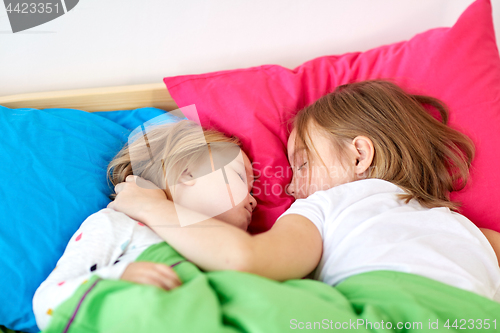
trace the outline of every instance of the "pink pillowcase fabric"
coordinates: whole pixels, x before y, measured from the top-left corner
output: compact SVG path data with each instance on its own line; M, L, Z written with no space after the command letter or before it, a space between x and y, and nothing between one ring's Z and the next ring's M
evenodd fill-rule
M450 107L450 125L470 136L476 144L476 156L473 164L470 181L465 189L452 195L452 199L462 202L461 213L471 219L477 226L490 228L500 232L500 157L498 150L500 143L500 60L492 20L490 0L476 0L464 12L453 27L432 29L415 36L410 40L380 47L366 51L316 58L292 70L276 65L268 65L245 69L223 71L205 74L167 77L164 81L171 95L180 107L195 104L203 126L216 129L241 139L243 147L253 162L255 173L259 178L255 185L254 191L259 204L250 227L250 232L257 233L269 229L279 215L285 211L293 201L284 191L292 175L286 156L286 144L288 135L287 122L296 112L342 84L370 79L391 79L410 92L434 96L444 101Z

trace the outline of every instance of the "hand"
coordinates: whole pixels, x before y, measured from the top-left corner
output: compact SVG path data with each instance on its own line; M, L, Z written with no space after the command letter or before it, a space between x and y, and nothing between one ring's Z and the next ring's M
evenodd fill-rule
M147 212L156 205L168 202L164 191L160 189L151 182L137 176L130 175L126 177L126 181L115 186L115 191L117 195L114 201L110 202L107 207L124 213L130 217L136 220L147 224L146 218L147 216Z
M150 262L134 262L129 264L120 278L120 279L136 283L150 285L158 287L168 291L180 286L182 283L173 269L167 265Z

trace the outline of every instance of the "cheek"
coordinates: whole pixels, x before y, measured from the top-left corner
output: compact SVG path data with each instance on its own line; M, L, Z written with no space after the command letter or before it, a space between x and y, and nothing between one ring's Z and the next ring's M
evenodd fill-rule
M294 172L293 181L297 195L297 198L305 198L317 191L326 189L332 187L330 179L327 172L322 168L316 167L312 167L314 168L309 168L304 171L298 171ZM309 178L309 171L311 174Z
M212 217L216 216L229 210L233 207L228 192L227 187L222 176L209 174L209 176L198 178L196 183L192 186L186 186L182 187L182 191L178 191L179 195L175 201L176 203L185 207Z
M332 180L329 176L328 170L323 167L314 167L308 170L311 174L310 179L308 174L302 176L299 180L302 185L303 192L298 192L306 197L314 193L319 190L325 190L333 187Z
M296 196L298 198L304 198L308 196L308 176L306 175L302 172L294 172L293 180L293 184L295 188Z
M229 195L225 182L218 182L215 184L208 184L204 187L204 191L201 190L197 193L204 193L204 195L198 197L198 204L206 211L210 211L211 215L224 212L232 208L232 204Z

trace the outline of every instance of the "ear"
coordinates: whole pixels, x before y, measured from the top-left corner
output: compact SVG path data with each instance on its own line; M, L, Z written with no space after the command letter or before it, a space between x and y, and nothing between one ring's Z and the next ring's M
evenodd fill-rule
M179 179L179 182L187 186L192 186L196 183L196 179L193 176L191 172L187 169L185 170L184 170Z
M374 154L374 149L372 141L368 137L362 136L358 136L353 139L352 143L355 150L355 157L356 159L354 168L356 176L360 179L366 178L368 176L368 172L373 160Z

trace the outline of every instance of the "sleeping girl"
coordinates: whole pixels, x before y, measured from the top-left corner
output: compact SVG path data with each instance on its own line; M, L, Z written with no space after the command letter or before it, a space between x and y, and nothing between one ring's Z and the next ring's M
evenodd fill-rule
M357 274L384 270L420 275L500 302L500 270L495 251L500 254L499 234L493 231L484 232L490 240L467 218L456 212L458 204L450 200L450 193L462 189L466 184L474 151L473 143L466 136L447 126L448 112L441 102L432 97L408 94L395 84L384 81L366 81L341 86L298 113L295 117L287 148L293 175L288 191L296 200L268 231L257 235L250 235L235 227L227 227L222 233L213 228L197 229L181 228L172 202L160 191L138 187L134 179L129 179L118 188L117 199L108 206L150 226L162 238L187 258L206 270L231 269L249 272L280 281L303 277L311 273L317 279L333 286ZM197 223L201 226L223 224L213 218ZM429 107L438 112L440 117L430 116Z
M174 200L178 203L202 216L214 216L219 220L242 231L246 231L257 203L250 193L253 184L251 163L245 153L239 149L239 141L235 138L228 138L218 131L204 130L195 123L188 120L181 120L176 123L159 125L149 128L147 132L142 132L120 151L108 166L108 175L114 186L138 175L162 189L169 200ZM164 241L145 225L120 212L107 208L89 216L71 238L64 253L53 271L37 290L33 299L33 307L38 327L43 330L47 326L56 307L71 296L78 287L95 275L105 279L120 279L141 284L145 284L168 290L178 287L182 283L172 268L166 265L150 262L134 262L139 255L151 245ZM190 216L184 215L185 225L192 224L197 215Z

